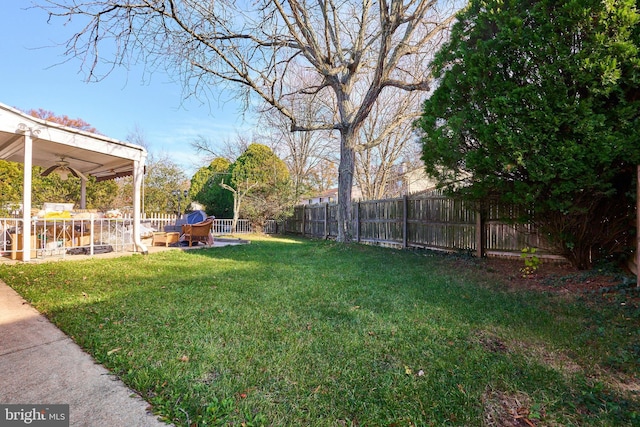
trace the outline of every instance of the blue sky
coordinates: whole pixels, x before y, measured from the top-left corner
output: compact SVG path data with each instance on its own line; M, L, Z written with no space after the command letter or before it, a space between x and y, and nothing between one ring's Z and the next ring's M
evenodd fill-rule
M26 9L31 2L25 0L12 0L3 2L0 18L0 50L2 57L0 64L0 103L24 110L43 108L56 114L83 119L107 137L123 140L136 128L142 131L150 153L156 156L167 155L191 177L197 168L206 164L205 159L199 158L189 144L200 135L216 143L234 139L237 132L250 129L234 102L221 104L214 100L207 105L195 100L183 100L182 86L163 73L145 74L143 66L127 70L119 69L100 82L87 84L81 71L79 60L63 57L64 46L55 46L64 42L72 35L70 29L64 27L61 19L47 23L47 14L39 9Z

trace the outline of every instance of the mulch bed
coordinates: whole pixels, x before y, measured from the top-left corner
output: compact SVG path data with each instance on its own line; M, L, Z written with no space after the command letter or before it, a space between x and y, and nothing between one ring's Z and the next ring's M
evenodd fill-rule
M461 259L457 262L462 262L472 269L474 274L480 274L494 283L500 283L512 290L523 290L544 292L557 294L588 295L600 295L607 298L622 294L631 302L640 303L640 288L636 288L636 278L634 274L621 268L596 269L588 271L580 271L565 262L543 260L541 265L533 274L527 275L522 272L524 264L520 258L507 258L489 257L481 260L475 259Z

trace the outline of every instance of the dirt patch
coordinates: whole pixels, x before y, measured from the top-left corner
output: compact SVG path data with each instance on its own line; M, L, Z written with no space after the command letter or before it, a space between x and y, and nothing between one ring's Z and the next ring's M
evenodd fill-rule
M514 291L526 290L531 291L548 292L560 295L573 295L596 294L610 296L624 292L626 297L633 302L640 303L640 293L635 289L635 277L629 273L623 271L605 270L580 271L574 268L570 264L556 261L542 261L541 265L531 274L524 274L523 269L524 265L523 261L517 258L511 259L491 257L484 259L460 260L456 261L462 263L476 274L481 274L486 279L494 283L501 284ZM621 284L627 283L626 287Z
M486 331L476 331L473 337L473 341L474 340L486 350L493 353L506 353L510 350L501 337L496 334Z
M526 393L519 392L511 394L489 389L482 395L483 413L483 425L487 427L533 427L537 425L535 421L544 415L544 411L540 408L533 408L531 400Z
M521 349L518 351L522 354L525 354L533 360L535 360L559 372L565 377L569 377L580 372L584 369L570 357L562 352L556 351L550 351L543 346L524 342L518 341L511 344L515 347Z
M478 330L473 335L472 340L489 352L498 353L519 354L530 360L543 364L559 372L566 377L570 377L575 374L583 371L582 367L566 354L558 351L551 351L539 343L535 343L518 340L508 339L500 336L498 332L494 332L486 330Z

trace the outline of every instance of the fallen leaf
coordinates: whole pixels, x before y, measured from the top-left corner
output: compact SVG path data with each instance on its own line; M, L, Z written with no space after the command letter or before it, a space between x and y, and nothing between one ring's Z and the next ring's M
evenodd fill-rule
M413 372L412 369L405 365L405 367L404 365L406 375L412 375Z
M179 360L183 362L189 362L190 358L188 357L190 356L185 355L181 356Z
M107 352L107 355L110 355L121 350L121 348L119 347L117 348L115 348Z
M461 392L466 395L466 393L464 389L462 384L458 384L457 386L460 391Z

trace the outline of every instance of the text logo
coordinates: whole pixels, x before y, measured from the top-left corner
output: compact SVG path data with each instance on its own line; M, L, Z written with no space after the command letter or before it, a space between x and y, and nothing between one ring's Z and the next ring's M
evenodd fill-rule
M0 427L15 427L19 426L42 427L69 427L69 404L46 405L42 404L0 404Z

